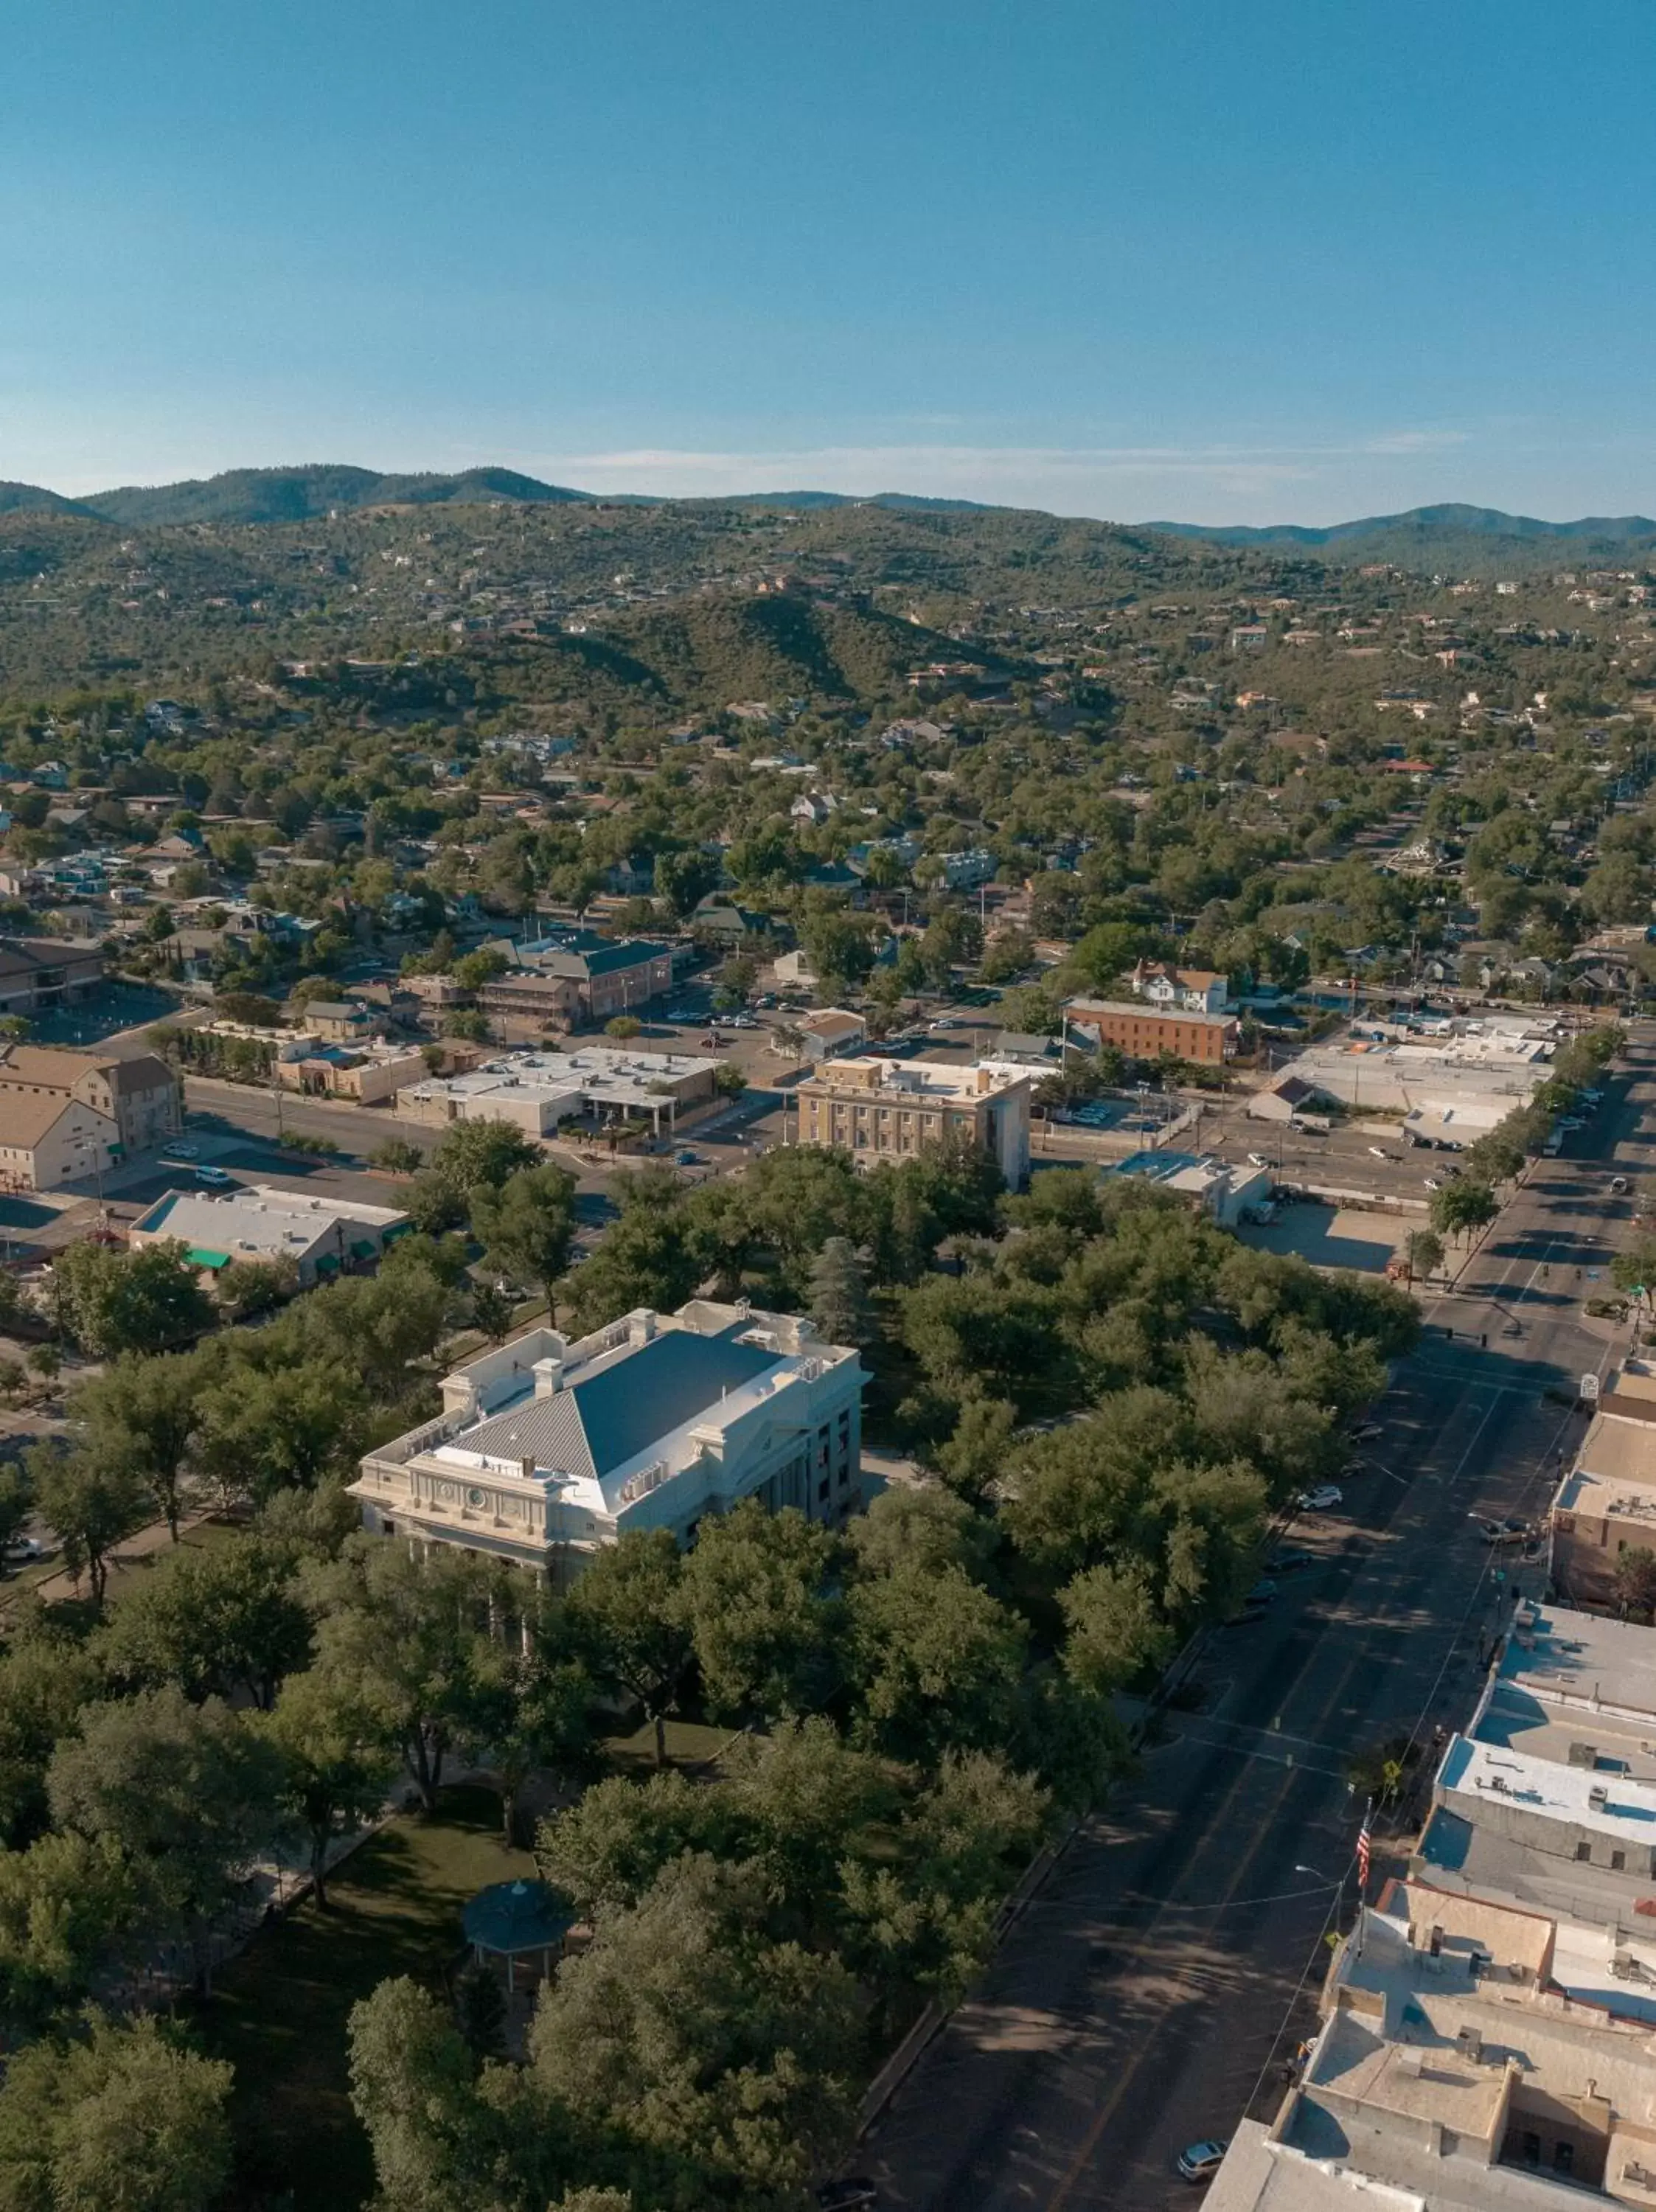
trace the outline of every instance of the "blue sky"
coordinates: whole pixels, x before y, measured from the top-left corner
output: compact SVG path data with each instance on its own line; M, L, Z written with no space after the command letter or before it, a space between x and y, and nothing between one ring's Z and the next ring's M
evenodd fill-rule
M77 490L305 459L407 469L494 461L589 488L693 493L802 487L942 493L1131 520L1323 521L1446 498L1555 515L1656 510L1656 306L1650 208L1656 11L1650 0L9 0L3 12L7 124L0 155L0 476Z

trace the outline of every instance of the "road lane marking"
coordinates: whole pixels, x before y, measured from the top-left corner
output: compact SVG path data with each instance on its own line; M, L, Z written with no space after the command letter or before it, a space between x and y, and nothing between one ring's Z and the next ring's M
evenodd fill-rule
M1259 1739L1252 1745L1232 1741L1218 1736L1204 1735L1192 1729L1183 1727L1166 1748L1172 1748L1181 1743L1192 1743L1204 1748L1230 1752L1241 1758L1290 1769L1307 1771L1334 1779L1347 1779L1345 1768L1323 1763L1317 1756L1295 1749L1291 1744L1272 1740L1268 1732L1251 1729L1246 1732ZM1316 1746L1318 1752L1328 1747Z
M1048 2201L1046 2212L1063 2212L1077 2184L1090 2161L1100 2141L1129 2094L1168 2013L1170 2007L1159 2013L1156 2024L1140 2039L1137 2053L1125 2068L1113 2092L1099 2112L1053 2196ZM1319 1771L1304 1765L1290 1770L1266 1817L1257 1825L1251 1842L1235 1862L1229 1883L1212 1910L1222 1910L1233 1902L1267 1836L1275 1832L1281 1810L1298 1774ZM1229 1754L1240 1759L1240 1772L1202 1832L1202 1843L1223 1833L1231 1807L1249 1772L1251 1754L1232 1747ZM1338 1711L1352 1679L1370 1662L1361 1648L1354 1653L1321 1710L1319 1725ZM1198 1908L1164 1899L1137 1939L1123 1948L1141 1958L1168 1915ZM1463 1472L1498 1406L1493 1402L1485 1408L1448 1480L1452 1482ZM1283 1698L1284 1704L1310 1671L1319 1647L1313 1644ZM1472 1385L1466 1394L1471 1399L1483 1385ZM1194 1863L1198 1863L1204 1853L1198 1850Z

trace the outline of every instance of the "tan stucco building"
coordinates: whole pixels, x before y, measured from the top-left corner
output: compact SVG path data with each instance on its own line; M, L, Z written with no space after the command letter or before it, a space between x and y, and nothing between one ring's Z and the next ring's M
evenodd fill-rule
M1656 1551L1656 1377L1623 1374L1610 1400L1602 1401L1582 1443L1575 1464L1561 1481L1551 1514L1551 1582L1572 1606L1614 1607L1619 1603L1614 1578L1619 1560L1629 1551Z
M892 1059L870 1055L829 1060L798 1085L797 1091L797 1142L846 1150L862 1168L914 1157L927 1145L964 1135L995 1158L1010 1188L1022 1188L1028 1175L1030 1079L1027 1073L1001 1065L962 1066L954 1062Z
M153 1053L124 1060L25 1044L0 1046L0 1153L45 1146L33 1173L49 1173L53 1145L82 1145L91 1137L130 1156L144 1153L177 1137L183 1126L182 1086L175 1072ZM61 1139L52 1137L58 1119L71 1103L84 1107L109 1128L98 1133L81 1117L70 1116ZM94 1171L90 1158L85 1164L55 1180L72 1180ZM36 1179L27 1188L51 1188L53 1182Z

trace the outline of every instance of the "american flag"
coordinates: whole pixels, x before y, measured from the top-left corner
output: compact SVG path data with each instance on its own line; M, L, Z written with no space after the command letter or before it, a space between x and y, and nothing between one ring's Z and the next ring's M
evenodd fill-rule
M1366 1808L1356 1845L1356 1860L1360 1893L1366 1891L1370 1875L1372 1843L1370 1826L1370 1808Z

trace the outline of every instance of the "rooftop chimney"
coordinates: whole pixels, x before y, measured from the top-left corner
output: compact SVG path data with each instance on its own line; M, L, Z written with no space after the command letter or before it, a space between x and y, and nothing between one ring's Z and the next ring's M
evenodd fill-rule
M534 1382L534 1395L537 1400L546 1399L556 1395L561 1386L564 1362L561 1357L545 1357L533 1363L531 1370Z
M650 1343L656 1333L657 1317L652 1310L646 1310L631 1316L629 1325L629 1342L636 1347Z

